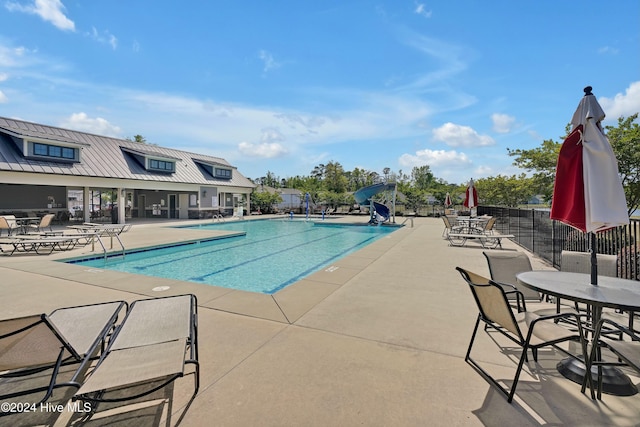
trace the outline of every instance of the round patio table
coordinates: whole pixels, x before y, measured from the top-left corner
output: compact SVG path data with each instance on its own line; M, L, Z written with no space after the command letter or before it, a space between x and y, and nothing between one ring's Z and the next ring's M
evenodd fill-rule
M541 271L534 270L520 273L516 275L518 282L527 287L542 293L587 304L592 307L593 326L598 324L604 307L630 311L640 311L640 282L632 280L603 276L598 276L598 285L591 284L591 276L587 274L555 271L551 270ZM607 367L603 371L603 391L610 394L625 396L637 394L637 389L628 376L615 367ZM558 367L559 372L568 378L582 384L586 369L583 363L571 358L559 362ZM598 372L592 371L592 375Z

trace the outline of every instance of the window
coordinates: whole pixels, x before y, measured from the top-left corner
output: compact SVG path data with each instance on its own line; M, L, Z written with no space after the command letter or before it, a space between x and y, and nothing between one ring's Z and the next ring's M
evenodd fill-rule
M149 159L149 169L160 171L173 172L175 168L175 163L167 161L153 159Z
M215 175L217 178L221 178L230 179L231 177L231 170L227 169L222 169L216 168L215 171Z
M72 148L59 146L40 143L33 143L33 155L37 156L50 157L59 159L72 160L76 160L76 149Z

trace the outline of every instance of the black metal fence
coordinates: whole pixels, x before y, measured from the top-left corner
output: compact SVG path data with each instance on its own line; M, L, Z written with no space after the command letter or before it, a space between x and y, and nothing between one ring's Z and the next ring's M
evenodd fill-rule
M513 234L518 244L559 268L562 250L569 250L586 252L590 251L589 236L582 232L560 222L550 219L550 212L547 210L478 206L478 215L489 215L497 217L494 228L502 234ZM596 234L596 241L597 253L618 255L618 277L636 280L640 280L640 220L631 219L630 225L607 230Z

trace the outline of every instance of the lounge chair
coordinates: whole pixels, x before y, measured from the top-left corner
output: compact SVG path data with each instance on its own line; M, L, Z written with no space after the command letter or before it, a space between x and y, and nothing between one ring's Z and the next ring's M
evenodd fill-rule
M484 234L489 234L489 235L494 233L494 227L497 220L497 217L490 217L486 223L484 224L483 231Z
M7 230L7 236L11 236L13 232L13 230L15 230L19 228L16 219L15 221L15 216L11 215L7 215L3 216L0 216L0 237L2 234L2 230Z
M57 309L49 315L43 314L4 320L0 321L0 377L5 381L26 378L33 374L48 370L52 371L48 384L44 385L40 382L34 386L19 390L13 390L4 383L6 392L0 393L0 401L24 395L45 392L38 404L46 401L56 388L71 387L77 390L81 385L83 376L92 360L105 346L105 341L115 325L120 314L126 310L127 303L121 301ZM66 381L59 381L58 376L61 367L73 364L78 364L71 379Z
M47 214L43 216L38 224L30 224L29 227L32 231L34 231L38 232L43 231L48 228L50 230L48 231L53 231L52 227L51 226L52 222L56 215L57 214Z
M442 219L445 227L443 231L442 236L444 239L448 239L448 237L450 233L455 233L459 232L464 228L458 225L454 225L457 221L453 218L451 218L445 215L446 216L442 216Z
M570 341L576 341L580 343L582 360L587 360L587 347L578 313L564 313L547 316L540 316L531 312L514 313L511 309L504 288L492 281L487 284L474 282L474 275L469 271L456 267L469 286L479 311L468 349L464 360L473 367L486 379L506 395L508 403L512 401L524 363L528 358L527 353L530 348L535 361L537 361L537 350L542 347L551 346L573 358L579 358L556 344ZM516 372L510 389L503 386L475 361L471 356L472 349L479 326L482 321L485 325L485 330L494 329L522 348L522 352ZM556 320L571 318L577 326L577 331L561 326ZM591 376L587 375L589 385L594 398L593 387L591 383Z
M28 253L31 252L41 255L48 255L55 251L66 251L75 248L84 238L86 242L87 236L79 235L54 236L38 235L26 235L14 236L0 239L0 252L8 255L12 255L16 252ZM5 251L2 247L3 245L12 247L12 251Z
M113 338L85 382L72 399L93 402L118 402L140 398L163 388L185 374L185 364L193 364L195 368L195 384L194 397L199 388L199 372L197 330L197 301L195 295L182 295L168 297L139 300L132 303L123 322L114 333Z

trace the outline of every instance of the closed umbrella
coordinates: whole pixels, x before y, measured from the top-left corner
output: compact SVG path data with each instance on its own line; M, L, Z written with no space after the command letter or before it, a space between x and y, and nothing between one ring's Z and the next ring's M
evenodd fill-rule
M466 190L465 198L464 202L464 206L470 209L477 207L478 203L478 196L477 192L475 188L473 179L470 179L469 183Z
M625 194L619 175L616 157L608 140L602 129L601 122L606 115L592 93L592 88L589 86L584 89L585 94L571 120L572 130L563 143L558 157L550 217L583 231L591 234L591 246L592 260L591 283L597 286L597 273L595 233L614 227L629 224Z
M445 197L444 204L445 208L449 208L452 204L451 198L449 192L447 192Z

